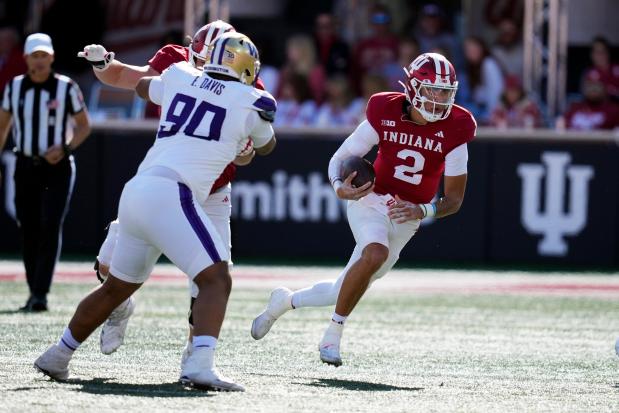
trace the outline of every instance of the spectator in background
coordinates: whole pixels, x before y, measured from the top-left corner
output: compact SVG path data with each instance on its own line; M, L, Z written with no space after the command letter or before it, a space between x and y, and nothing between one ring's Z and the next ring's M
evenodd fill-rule
M572 103L566 112L565 116L567 128L579 130L608 129L613 129L619 127L619 105L609 100L607 96L605 85L600 78L598 72L594 71L589 71L582 84L583 101Z
M543 126L543 121L540 110L537 104L527 96L518 77L514 75L506 76L505 83L505 89L501 97L500 103L491 115L490 125L501 128L513 127L522 128L530 128Z
M389 90L387 79L381 75L375 74L366 74L362 81L362 95L360 104L355 105L351 110L351 115L355 117L357 121L355 124L358 124L366 119L366 115L365 111L367 103L372 95ZM404 89L400 84L398 89L393 89L397 91ZM353 110L357 110L358 112L354 114ZM407 67L409 63L402 67ZM403 72L401 67L399 71Z
M287 78L291 73L305 76L308 81L311 95L315 102L321 103L323 99L325 90L325 80L326 78L324 69L317 60L316 51L312 38L303 34L299 34L289 38L286 45L286 61L280 72L280 77L276 94L278 98L281 95L283 84L282 80Z
M354 98L354 94L348 78L344 75L340 74L336 74L327 80L326 100L319 108L314 126L321 127L353 126L357 124L358 114L364 110L365 106L365 101L360 98Z
M465 39L464 45L465 59L466 61L464 75L459 77L460 84L459 87L460 102L471 111L480 124L487 124L491 114L497 106L503 92L503 76L500 67L496 61L491 55L485 43L481 38L474 36L470 36Z
M339 31L341 36L344 41L351 45L370 35L370 28L367 23L375 0L356 0L352 2L349 0L332 0L332 11L336 19L340 24Z
M514 21L523 21L524 15L524 0L485 0L484 11L485 21L491 26L498 27L503 19L510 19Z
M349 69L349 63L350 53L348 45L340 39L336 31L336 24L334 16L328 13L321 13L316 17L315 26L314 37L319 60L325 69L327 75L330 76L336 73L347 73Z
M496 43L492 50L492 54L497 60L505 75L514 75L521 79L523 75L523 65L524 51L521 34L519 27L515 21L506 17L500 23L498 29L499 31Z
M272 38L267 35L262 36L251 36L259 50L260 60L260 69L259 76L263 83L266 91L276 91L278 86L279 78L279 68L276 66L274 54L274 50L275 46Z
M405 37L400 40L398 51L398 60L387 65L383 71L384 76L388 83L378 91L401 91L402 87L399 82L401 81L404 67L405 68L420 54L419 45L415 38ZM365 94L363 90L361 94Z
M372 30L372 35L360 41L355 48L353 70L353 85L355 90L360 92L361 88L361 81L364 75L370 71L382 74L387 66L397 61L399 40L397 36L391 32L390 26L391 20L391 16L389 11L384 5L375 5L370 14L370 23Z
M2 27L0 30L0 93L4 88L4 87L9 80L18 75L25 73L27 69L20 43L19 35L16 29L12 27Z
M619 100L619 64L612 62L611 47L608 41L604 37L598 36L593 39L590 56L593 66L585 71L585 79L592 71L597 73L597 78L605 85L608 96L617 103Z
M455 36L446 29L446 23L444 14L441 8L432 2L422 7L420 17L415 27L413 35L418 41L420 52L425 53L439 49L445 51L444 55L449 57L456 67L460 67L462 62L458 42Z
M288 127L302 127L311 125L314 122L317 108L311 96L307 79L304 75L291 72L281 79L281 91L277 105L277 115L273 123L275 127L287 126Z

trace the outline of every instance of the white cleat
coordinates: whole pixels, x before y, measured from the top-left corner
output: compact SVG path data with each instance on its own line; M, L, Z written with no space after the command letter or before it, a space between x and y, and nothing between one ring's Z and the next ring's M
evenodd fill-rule
M68 379L69 373L68 364L72 357L72 353L55 344L47 349L44 353L35 360L34 365L35 369L55 380L63 381Z
M321 343L319 346L320 357L321 361L325 363L333 366L338 367L342 365L342 361L340 353L339 343Z
M100 349L102 353L108 355L114 352L123 344L127 326L130 317L133 313L135 308L135 303L133 297L129 297L126 301L120 304L110 315L103 325L100 334Z
M184 385L203 390L226 391L236 391L241 392L245 391L244 387L235 383L230 379L223 376L213 366L213 361L214 349L208 348L198 348L193 351L186 361L185 366L181 374L180 382Z
M336 323L332 321L325 332L319 345L320 359L325 363L338 367L342 365L342 360L340 354L340 343L344 326Z
M280 287L272 291L267 308L253 320L251 330L251 336L256 340L263 338L270 330L276 320L289 310L293 309L291 302L293 292L289 289L284 287Z

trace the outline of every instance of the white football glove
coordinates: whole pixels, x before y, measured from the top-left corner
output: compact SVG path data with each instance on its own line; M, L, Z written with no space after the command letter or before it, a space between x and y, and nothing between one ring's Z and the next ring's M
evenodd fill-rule
M240 142L237 151L237 156L242 156L240 157L246 156L252 153L254 150L253 140L249 137L244 140Z
M103 71L107 69L114 59L115 53L107 51L104 46L96 44L92 44L84 47L84 51L78 52L77 56L84 58L93 66L94 70Z

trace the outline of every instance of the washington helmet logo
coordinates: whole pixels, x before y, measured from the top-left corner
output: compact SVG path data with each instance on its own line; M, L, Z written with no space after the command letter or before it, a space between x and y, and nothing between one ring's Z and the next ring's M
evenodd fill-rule
M538 245L538 254L545 256L565 256L568 252L568 244L563 237L576 235L584 229L587 223L588 209L589 181L594 177L594 168L589 165L570 165L571 157L568 152L543 152L541 157L543 164L522 164L518 166L517 171L523 182L522 188L521 219L522 224L529 233L543 236ZM564 208L567 181L569 181L569 197L566 208ZM541 199L542 191L544 191L544 209L542 212ZM546 180L543 190L541 182L544 176Z

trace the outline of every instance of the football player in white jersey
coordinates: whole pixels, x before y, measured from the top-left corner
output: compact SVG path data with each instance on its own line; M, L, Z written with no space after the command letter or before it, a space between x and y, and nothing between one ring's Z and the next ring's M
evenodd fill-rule
M193 349L181 374L182 383L209 389L233 391L244 391L243 387L224 377L214 368L214 354L232 283L228 268L228 251L211 221L202 209L195 207L206 199L215 180L223 170L247 145L246 138L250 136L257 154L268 154L275 145L274 134L271 124L276 108L275 100L268 92L257 90L252 86L259 70L258 50L246 36L236 32L223 35L211 45L210 57L202 73L186 62L176 63L158 77L141 79L136 88L138 94L162 106L162 114L156 140L138 169L137 174L125 185L120 201L118 239L112 258L110 273L105 283L82 300L58 343L53 345L34 362L35 368L54 379L65 380L69 376L68 365L74 351L109 315L114 308L136 291L149 276L159 256L163 253L198 285L199 293L193 305L194 323Z
M88 45L78 55L93 65L93 73L104 83L115 87L134 90L139 80L145 76L158 76L167 68L173 64L182 61L187 61L201 70L208 54L208 46L221 35L235 30L233 26L221 20L216 20L201 27L194 35L189 47L172 44L166 45L157 51L145 66L134 66L125 64L116 59L114 52L109 52L101 45ZM217 229L225 244L230 248L231 187L230 182L234 177L236 166L230 163L214 184L205 204L200 205L205 211ZM116 308L100 329L100 346L101 352L108 355L113 353L123 344L128 322L136 307L133 295ZM95 265L97 277L103 283L107 275L117 237L118 220L116 219L109 224L106 237L100 248ZM189 335L181 360L181 368L191 352L192 328L192 316L190 310L189 319ZM199 289L192 282L190 309ZM259 77L254 86L259 89L265 89ZM253 148L249 146L246 151L251 154Z

